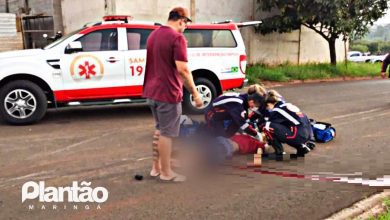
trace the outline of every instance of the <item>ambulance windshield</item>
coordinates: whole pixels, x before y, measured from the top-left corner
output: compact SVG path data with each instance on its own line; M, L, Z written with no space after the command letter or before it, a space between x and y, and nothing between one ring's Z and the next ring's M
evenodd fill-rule
M46 49L50 49L58 45L74 35L78 33L84 29L86 28L82 28L80 29L79 29L70 33L67 35L51 43L45 47L44 46L45 51Z

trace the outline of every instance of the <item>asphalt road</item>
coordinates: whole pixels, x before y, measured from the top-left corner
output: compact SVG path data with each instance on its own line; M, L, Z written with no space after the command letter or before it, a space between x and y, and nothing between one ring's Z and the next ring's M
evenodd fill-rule
M91 107L50 110L42 122L36 125L17 127L0 124L0 219L260 219L322 219L374 193L382 191L385 187L372 187L359 183L334 182L333 180L344 177L376 180L390 174L390 125L390 80L375 81L368 81L328 83L293 85L277 88L286 99L300 107L312 118L333 123L337 130L337 138L331 143L318 145L317 149L304 159L286 162L265 161L261 170L226 167L223 172L201 181L189 181L184 184L163 184L147 177L142 181L133 181L133 176L138 173L147 175L151 163L150 138L153 131L153 119L146 105L138 105ZM46 186L66 187L71 185L73 181L90 181L93 188L100 186L108 189L109 195L108 201L98 207L96 203L90 204L88 208L83 203L44 203L44 210L40 202L28 200L22 203L21 186L28 181L45 181ZM248 160L246 156L237 156L232 162L238 166L244 166ZM28 206L35 206L32 211Z

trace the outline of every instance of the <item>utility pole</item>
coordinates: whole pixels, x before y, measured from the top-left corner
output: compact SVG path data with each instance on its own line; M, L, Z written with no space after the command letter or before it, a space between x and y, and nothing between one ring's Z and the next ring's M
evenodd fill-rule
M301 40L302 30L302 26L300 26L299 31L298 47L298 58L297 60L299 66L301 62L301 44L302 38Z
M26 13L28 11L29 7L29 0L25 0L25 7Z
M191 18L193 22L196 22L196 0L190 0L190 8Z
M10 12L9 7L9 0L5 0L6 13L9 13Z

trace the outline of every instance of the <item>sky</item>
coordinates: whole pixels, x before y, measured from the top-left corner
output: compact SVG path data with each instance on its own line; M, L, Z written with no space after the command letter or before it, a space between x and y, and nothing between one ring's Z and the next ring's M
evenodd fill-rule
M390 10L388 10L386 15L380 19L376 22L375 23L376 25L380 25L389 24L390 22Z

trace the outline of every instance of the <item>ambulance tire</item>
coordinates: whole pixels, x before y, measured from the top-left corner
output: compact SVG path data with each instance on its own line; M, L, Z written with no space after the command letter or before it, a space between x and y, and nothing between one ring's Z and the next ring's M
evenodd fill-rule
M0 89L0 118L4 120L6 123L14 125L26 125L35 123L42 119L46 113L47 107L47 98L43 90L39 86L34 83L30 81L24 80L19 80L8 83Z
M183 107L186 113L195 114L203 114L205 110L212 102L216 97L217 94L216 89L213 83L209 80L205 78L198 78L194 80L194 81L199 93L202 95L203 99L204 106L201 108L196 108L194 103L192 101L192 95L186 90L184 90L183 105Z

